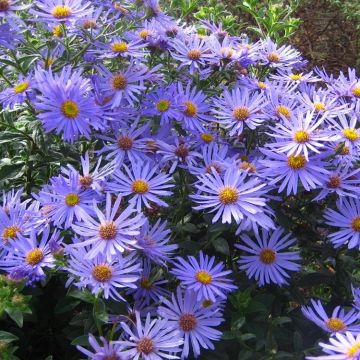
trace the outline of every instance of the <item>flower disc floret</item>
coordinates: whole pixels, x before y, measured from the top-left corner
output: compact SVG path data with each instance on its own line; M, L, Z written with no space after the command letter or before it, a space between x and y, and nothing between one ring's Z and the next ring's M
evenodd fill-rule
M310 136L309 132L308 132L304 130L299 130L294 133L294 141L301 144L302 143L304 143L310 140Z
M269 248L266 248L260 251L259 257L261 262L267 265L274 263L276 260L276 252L273 250Z
M313 105L315 110L318 111L322 111L326 110L326 104L322 102L314 102Z
M352 90L352 94L356 97L360 97L360 86L355 86Z
M233 111L233 116L236 120L240 121L244 121L248 119L250 115L250 112L248 107L244 106L237 106L239 107L235 107Z
M153 352L155 348L154 345L153 341L148 337L142 337L137 343L137 351L143 354L148 355Z
M19 227L12 225L7 227L3 230L2 236L5 241L7 241L10 239L14 239L20 231Z
M128 136L122 136L117 139L118 147L123 150L128 150L132 149L134 141L133 140L133 139Z
M289 119L291 114L291 110L286 106L282 105L278 105L276 108L276 113L279 115L283 115L285 118Z
M292 74L289 76L291 80L296 81L301 80L303 76L301 75L303 74Z
M218 196L221 203L225 205L236 203L239 198L238 190L235 188L229 186L225 186L219 190Z
M357 216L353 218L351 222L351 226L354 231L359 232L360 232L360 216Z
M208 285L212 283L213 280L212 275L208 272L204 270L201 270L196 273L195 278L197 281L204 285Z
M139 194L143 194L149 191L149 185L147 181L142 179L136 179L132 184L132 191Z
M101 239L106 240L112 240L116 237L118 229L115 223L111 221L100 224L99 235Z
M179 321L179 325L182 331L187 332L189 332L193 330L197 327L197 321L196 317L192 314L188 313L185 313L181 315Z
M200 137L204 142L209 143L210 143L214 141L214 136L213 138L212 134L208 133L201 133Z
M328 188L335 189L340 187L341 185L341 178L337 175L333 175L331 176L330 176L328 181L326 185L327 185Z
M168 110L169 110L170 106L170 102L168 100L164 99L161 99L157 102L156 107L159 112L164 112Z
M70 7L65 5L58 5L54 7L51 12L53 16L57 19L65 19L71 16L72 15L72 11Z
M116 74L112 77L111 82L113 89L118 90L124 90L127 86L128 82L126 77L124 75L120 74Z
M2 12L4 12L10 9L10 1L8 0L0 0L0 12L4 11Z
M280 61L280 55L276 52L272 52L267 55L267 58L269 61L270 62L276 63Z
M197 115L198 110L197 106L194 102L190 101L184 101L185 108L184 113L185 115L189 117L193 117Z
M332 332L344 331L346 328L346 324L339 318L332 318L334 317L327 319L326 324L327 328Z
M80 202L80 198L78 194L74 193L70 193L65 196L65 201L66 205L70 206L74 206L78 204Z
M26 263L32 266L34 266L40 263L44 258L44 254L42 250L38 248L37 248L30 250L26 255L25 259Z
M189 59L195 61L200 59L201 55L201 51L198 49L192 49L188 51L187 55Z
M359 136L356 130L355 129L347 128L348 129L344 129L343 132L344 137L348 139L348 140L353 142L359 139Z
M106 264L97 264L92 270L92 275L95 280L99 282L107 282L110 280L111 280L113 273L112 267Z
M21 93L25 92L29 87L29 82L22 82L14 86L14 92L18 94Z
M127 43L123 42L116 42L111 45L112 52L113 51L117 53L123 53L127 51L129 47Z
M288 158L287 162L289 167L295 170L298 170L304 168L307 162L304 155L300 154L301 155L292 155L288 156Z
M61 106L61 110L65 117L72 119L76 118L79 114L80 110L79 107L76 102L75 102L71 100L67 100L63 102Z

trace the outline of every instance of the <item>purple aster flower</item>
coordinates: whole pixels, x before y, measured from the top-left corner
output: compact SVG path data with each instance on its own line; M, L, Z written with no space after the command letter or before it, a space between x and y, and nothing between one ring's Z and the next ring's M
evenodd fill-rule
M50 132L54 129L57 134L62 133L65 141L73 142L78 139L79 135L83 135L90 140L90 128L100 129L103 128L100 109L95 103L94 98L87 95L91 89L90 84L90 80L82 78L79 70L72 73L71 66L63 67L61 74L53 74L51 70L47 71L38 68L35 74L35 78L38 84L38 88L42 92L42 96L37 96L37 101L34 106L41 111L38 116L42 122L46 132Z
M48 24L55 25L60 23L64 23L68 25L72 25L76 21L81 18L92 13L91 2L84 2L81 0L39 0L35 2L36 8L31 8L29 13L35 16L34 20L43 22Z
M171 162L171 166L168 173L173 173L177 166L184 168L196 164L197 158L201 158L201 154L191 149L191 144L187 143L189 139L187 138L179 138L177 137L173 139L173 144L162 141L158 141L159 149L157 152L162 155L161 162L166 164Z
M184 89L182 84L179 81L177 88L177 92L173 95L177 98L181 99L181 113L178 119L181 123L182 128L191 131L198 131L203 132L203 122L208 122L213 120L212 116L207 115L210 111L210 105L206 102L206 97L203 92L195 87L191 87L191 82L188 83L185 89Z
M331 242L334 246L336 248L346 244L349 249L360 247L360 200L357 198L351 198L347 199L345 198L341 201L337 201L337 211L329 208L325 210L324 216L326 220L325 223L341 229L337 231L329 234L328 236Z
M354 309L349 310L347 312L339 306L335 307L335 308L332 312L331 316L327 315L327 314L322 304L318 299L317 303L315 300L311 299L311 306L302 306L302 312L306 318L313 322L325 331L332 334L337 333L343 333L347 331L351 331L360 332L360 325L355 324L359 321L359 313Z
M343 334L341 333L335 333L334 337L330 338L328 343L319 343L319 344L326 355L316 356L307 356L305 360L359 360L360 356L360 334L356 335L348 331Z
M269 185L275 185L281 182L277 192L281 193L286 187L286 195L297 194L299 190L299 180L306 192L319 187L326 181L329 171L324 168L324 165L321 161L319 156L311 156L307 161L304 155L292 155L288 156L284 154L262 149L260 150L267 156L264 160L260 160L260 164L264 166L262 172L262 176L265 178L270 179Z
M0 46L2 46L8 49L15 49L14 45L15 45L23 38L13 30L10 26L10 25L5 23L0 25Z
M20 11L26 9L32 5L19 5L19 0L2 0L0 8L0 18L8 20L11 18L17 18L16 11Z
M106 194L105 215L98 207L95 200L93 202L93 209L97 217L88 216L72 227L74 231L86 240L70 245L74 247L83 247L91 245L91 249L86 253L86 259L92 259L99 254L104 254L109 261L115 256L118 256L126 250L124 249L130 249L132 245L136 243L134 236L140 235L139 229L145 220L142 214L136 214L136 211L131 204L121 211L119 216L119 211L121 200L119 195L113 205L110 193Z
M335 193L339 196L339 202L342 203L343 197L348 196L358 198L360 194L360 180L359 175L360 169L356 169L352 171L348 168L351 166L347 164L344 166L338 165L336 169L332 170L329 174L327 180L321 190L319 194L312 200L317 201L322 200L330 194Z
M302 73L295 73L287 69L285 70L280 70L275 74L271 74L270 77L271 80L279 81L283 81L297 84L298 85L304 83L311 83L321 81L321 79L313 75L313 71L310 71L310 72L306 74Z
M91 360L130 360L129 357L124 356L121 351L121 346L115 342L111 341L109 343L105 338L101 337L100 338L102 344L100 344L92 334L89 334L88 339L90 345L92 346L93 352L88 350L83 347L78 345L76 346L79 351L85 355Z
M66 230L73 225L75 219L80 220L85 218L94 212L93 211L91 205L94 198L94 192L89 189L80 188L79 175L72 172L70 177L68 180L62 176L54 177L50 179L50 186L46 187L35 196L43 206L47 206L48 211L47 215L55 225L60 227L63 225Z
M49 268L53 268L55 265L55 261L50 244L51 242L55 242L60 246L62 239L60 236L59 232L54 232L50 237L50 228L46 227L42 233L40 242L37 238L37 230L32 230L29 237L25 237L21 235L18 236L18 240L11 244L11 248L9 252L0 263L0 268L10 273L17 269L22 269L26 275L28 286L34 282L41 281L46 277L44 269Z
M70 164L67 165L67 168L63 167L60 172L66 177L71 178L71 172L77 173L79 180L79 186L85 189L91 189L96 190L100 193L103 189L103 183L106 177L111 174L114 170L115 165L113 162L109 163L102 167L100 167L102 159L102 157L99 158L96 165L94 169L90 171L90 163L89 154L90 153L86 152L85 156L81 157L82 175Z
M178 120L181 115L180 112L181 97L175 95L176 89L175 84L172 84L167 87L161 87L148 94L142 105L144 106L143 115L152 117L153 116L160 116L160 125L169 124L174 120Z
M236 40L230 36L226 36L221 39L217 38L213 33L209 38L209 47L211 51L216 59L218 63L222 63L226 65L232 63L240 58L241 54L238 48L238 44Z
M124 349L124 354L133 360L137 360L141 359L146 360L177 359L180 357L171 354L179 353L181 350L180 346L184 343L178 331L168 326L168 320L164 319L155 319L151 320L149 312L144 323L142 323L139 312L136 312L136 326L132 329L125 323L121 323L124 332L129 338L128 340L116 342Z
M268 38L261 42L261 47L259 51L261 64L276 68L291 68L297 65L302 62L301 54L290 45L283 45L278 48L278 45Z
M7 88L0 93L0 102L4 108L8 106L12 110L16 104L22 104L33 91L31 81L27 78L20 77L17 83L11 88Z
M107 68L101 66L101 73L104 77L104 82L102 85L102 90L107 96L111 97L110 103L112 108L116 108L120 106L124 100L132 106L138 101L138 96L147 88L144 86L144 82L149 76L147 67L140 68L135 66L135 64L132 60L127 68L114 73L110 72Z
M198 180L194 185L199 193L190 196L198 205L193 208L197 210L211 209L210 212L216 212L212 222L214 223L222 217L222 223L227 223L231 224L233 217L237 224L247 216L263 212L262 206L265 206L266 201L262 196L268 191L264 188L267 184L261 183L259 179L254 177L248 178L248 173L233 166L227 168L222 177L213 166L210 173L203 174L198 176Z
M173 193L167 190L175 185L168 183L172 181L172 179L170 175L159 173L157 166L149 162L132 163L131 169L123 164L126 174L119 170L115 171L112 177L112 181L108 183L108 189L116 192L122 196L131 196L129 203L135 205L138 212L140 212L143 205L148 208L151 207L149 202L151 202L161 206L167 207L169 205L158 197L161 196L169 196Z
M108 58L123 57L142 58L148 53L144 50L145 46L141 40L131 41L127 41L117 36L112 38L109 44L105 47L105 51L101 51L101 57ZM104 46L101 46L98 51Z
M23 197L23 193L24 189L22 188L16 190L14 188L9 191L5 192L3 189L2 200L2 209L7 213L8 213L10 209L19 206L19 204L26 206L26 204L30 201L26 199L23 203L21 200L22 195Z
M181 359L185 359L189 357L190 351L191 347L195 357L199 356L202 348L214 350L213 341L220 340L222 333L213 328L220 325L222 321L220 309L214 306L204 307L199 302L195 292L186 290L183 292L179 286L176 292L176 297L174 293L171 300L163 299L164 306L160 306L158 310L159 315L168 320L169 326L178 330L184 339L184 344Z
M135 284L138 279L141 268L134 253L125 257L115 256L110 261L104 253L99 253L94 257L89 260L87 255L90 248L84 247L78 249L70 247L69 253L70 257L68 264L65 270L69 272L70 277L66 284L68 286L73 283L79 288L89 287L94 295L98 295L103 290L105 300L111 298L117 301L126 301L119 293L119 289L137 288Z
M250 93L246 88L240 89L235 87L231 92L225 89L222 98L215 100L216 109L212 111L217 115L218 121L221 124L227 129L229 129L229 136L240 135L243 131L245 123L250 129L254 129L258 126L268 117L263 113L262 109L266 105L266 101L262 93Z
M160 222L162 221L159 218L154 225L150 225L149 221L147 219L140 230L140 234L136 238L137 242L134 245L135 248L140 250L143 256L148 259L155 263L160 265L164 264L169 261L172 256L174 251L179 247L175 244L169 244L170 238L171 230L167 228L167 221Z
M327 133L318 129L323 124L324 118L322 117L318 118L314 118L314 112L308 112L306 113L297 113L292 117L290 121L278 124L274 127L269 128L273 131L267 134L276 139L277 142L268 144L266 146L281 153L285 153L288 157L292 155L297 156L304 155L307 162L309 159L309 152L320 153L319 148L320 150L324 146L323 142L327 142L332 140L332 136Z
M113 137L102 135L98 137L106 142L103 147L98 153L100 154L107 153L105 158L106 160L113 159L119 167L128 160L132 163L136 163L142 160L149 160L149 157L145 154L146 140L143 135L148 129L150 125L146 124L138 128L138 122L136 122L130 127L121 127L115 130L115 136Z
M152 301L158 303L161 298L169 296L170 292L162 287L169 282L166 280L161 280L162 273L158 271L152 271L150 262L145 260L143 263L143 269L139 280L134 288L127 291L127 294L133 294L134 299L136 302L143 301L143 305L149 305Z
M208 46L204 39L200 38L197 34L192 34L186 38L186 42L181 39L175 38L171 43L173 50L170 52L173 58L181 62L179 69L189 65L189 71L190 75L201 71L201 69L216 61L213 54L209 50Z
M215 256L211 257L204 255L202 251L200 251L199 261L193 256L188 256L188 261L180 257L177 257L177 262L174 263L174 267L171 273L175 275L181 282L181 283L186 289L195 291L197 295L197 300L210 300L215 302L217 297L224 299L226 299L228 293L238 288L232 284L232 280L227 277L227 275L232 274L231 270L225 270L222 262L215 264Z
M358 287L353 287L352 285L352 292L354 300L353 303L353 307L359 311L360 311L360 288Z
M296 240L291 238L291 234L283 235L284 231L281 227L271 232L263 229L261 233L255 233L256 243L248 235L242 235L241 238L245 245L239 244L234 245L240 249L252 255L241 255L238 263L241 270L245 270L248 278L255 278L261 287L267 284L273 283L280 285L288 284L287 279L290 277L287 271L298 271L301 266L295 262L301 260L299 252L295 251L289 252L284 252L283 250L295 244Z

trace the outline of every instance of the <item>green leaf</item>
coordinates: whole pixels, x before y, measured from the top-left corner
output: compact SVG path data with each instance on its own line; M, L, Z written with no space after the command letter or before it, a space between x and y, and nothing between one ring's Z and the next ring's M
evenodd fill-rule
M8 308L4 310L6 311L6 312L12 320L16 322L17 325L21 328L23 325L23 314L21 310L10 308L10 309Z
M89 345L88 339L88 335L82 335L74 339L71 343L71 345L79 345L84 346Z
M219 252L225 255L230 255L230 251L229 246L227 240L221 237L219 237L212 240L212 243L215 249Z
M60 300L56 305L54 311L55 314L60 314L68 312L72 310L78 305L82 302L78 300L74 300L73 298L66 297L61 299Z
M0 331L0 341L3 341L7 343L18 340L18 337L14 335L11 333L4 331Z

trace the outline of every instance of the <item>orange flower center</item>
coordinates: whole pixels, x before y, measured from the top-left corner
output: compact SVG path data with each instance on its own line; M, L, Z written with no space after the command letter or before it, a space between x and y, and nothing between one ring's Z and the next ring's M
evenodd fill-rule
M208 133L201 133L200 138L201 136L201 138L204 142L209 143L213 141L214 141L214 136L213 138L212 134Z
M10 1L8 0L0 0L0 12L2 12L3 10L3 12L7 11L10 7Z
M127 79L124 75L120 74L117 74L112 77L112 81L111 79L113 89L118 90L124 90L126 87L128 83Z
M228 186L224 186L226 187L221 188L218 193L219 200L222 204L227 205L231 204L236 203L239 197L238 190L235 188Z
M97 28L97 25L95 20L87 19L86 21L85 19L82 25L84 29L93 29Z
M327 186L328 188L332 188L334 189L340 187L341 183L341 178L339 176L335 175L331 176L330 175L328 182L327 181Z
M147 39L145 38L149 36L150 35L151 35L152 32L150 30L146 29L145 29L141 31L137 34L143 39Z
M94 266L92 270L92 275L95 280L99 282L107 282L112 278L113 272L112 267L106 264L100 264L95 266Z
M276 252L271 249L267 248L262 250L261 249L260 256L260 261L265 264L271 264L275 262L276 258Z
M140 179L136 179L132 184L132 191L139 194L143 194L149 191L149 184L146 180Z
M101 239L106 240L112 240L115 238L117 234L117 229L118 231L116 224L113 222L104 222L106 223L102 223L99 228L99 235Z
M153 341L148 337L142 337L137 343L137 351L146 355L148 355L154 351L155 349L155 347Z
M42 249L36 248L32 250L31 250L26 254L25 261L30 265L34 266L38 264L43 260L44 256Z
M195 61L200 59L201 55L201 51L197 49L192 49L188 51L187 55L189 59Z
M276 108L276 112L278 115L282 115L286 117L288 120L290 117L291 113L290 109L286 106L282 105L278 105Z
M93 181L93 178L89 175L85 176L80 176L79 181L80 185L84 187L88 187L92 185Z
M244 121L248 119L250 115L250 111L249 111L248 107L244 106L238 106L240 107L235 107L233 111L233 116L236 120L240 121Z
M130 137L126 136L120 136L117 141L119 148L126 151L126 150L130 150L133 146L133 141Z
M175 155L183 159L184 159L188 156L189 152L188 147L187 149L186 145L182 144L178 146L175 151Z
M14 225L13 225L6 227L3 231L2 236L5 242L6 242L10 239L14 239L17 235L19 231L20 233L20 228Z
M280 61L280 56L279 54L275 52L272 52L267 55L267 60L268 58L269 62L273 62L276 63Z
M346 325L345 324L341 319L337 318L330 318L326 321L326 325L328 329L334 332L342 331L346 329Z
M145 289L151 289L152 285L152 283L149 278L145 277L140 280L140 286Z
M197 325L197 321L196 317L192 314L188 313L185 313L180 316L179 323L180 328L185 332L189 332L195 329Z
M351 226L354 231L359 232L360 232L360 216L359 216L352 218Z
M184 102L185 107L184 114L189 117L193 117L196 116L198 110L196 104L190 101L184 101Z

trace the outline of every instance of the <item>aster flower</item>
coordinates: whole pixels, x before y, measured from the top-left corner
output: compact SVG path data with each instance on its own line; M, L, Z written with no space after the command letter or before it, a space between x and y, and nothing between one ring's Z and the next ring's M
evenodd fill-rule
M319 343L323 350L326 355L316 356L307 356L305 360L358 360L360 355L360 334L356 335L348 331L343 334L341 333L335 333L334 337L330 338L328 343Z
M299 181L307 192L320 186L326 181L329 171L324 168L324 165L321 161L319 156L310 156L308 161L302 154L296 156L294 155L287 156L286 154L278 153L269 150L261 149L261 150L266 156L265 160L260 160L259 163L265 167L262 171L262 176L270 179L269 185L274 185L278 184L278 191L280 194L286 187L286 195L297 194L299 190Z
M64 140L71 142L78 139L79 135L83 135L90 140L90 128L101 129L102 127L100 108L96 105L93 97L87 95L91 89L89 80L81 77L80 71L72 72L71 66L65 66L60 74L53 74L51 70L47 71L38 68L35 74L35 78L39 89L43 94L37 97L36 108L41 111L38 116L42 122L46 132L50 132L54 129L57 134L63 133Z
M59 247L62 241L59 232L54 232L50 237L50 228L46 227L42 233L40 243L37 239L37 230L32 230L29 237L25 237L21 235L18 236L18 240L14 243L10 243L11 247L9 252L0 263L0 268L10 273L20 269L26 274L27 284L43 280L46 277L44 269L49 268L53 268L55 265L55 260L53 256L52 249L54 246L54 241Z
M105 49L105 53L102 52L102 57L108 58L123 57L142 58L148 53L144 49L145 45L143 44L141 40L133 41L127 41L117 36L112 38L110 42Z
M68 265L65 270L71 275L65 286L68 286L73 283L77 288L90 288L93 295L98 295L100 291L103 291L105 299L111 298L117 301L126 301L119 293L119 289L136 288L135 282L139 279L140 265L137 261L134 253L125 257L116 256L109 260L105 253L99 253L94 257L89 260L87 254L90 249L83 247L78 249L70 247L69 253L70 257Z
M103 135L99 135L99 138L106 142L98 152L100 154L106 153L105 160L113 159L119 167L128 160L132 163L136 163L142 160L149 160L149 159L145 152L146 141L144 134L150 126L146 124L138 128L138 122L136 122L130 127L115 128L115 136L112 137Z
M20 11L28 8L31 5L21 5L19 4L19 0L3 0L0 7L0 18L6 19L8 20L12 18L17 18L16 11Z
M260 182L258 178L253 177L248 179L248 175L246 171L237 169L232 166L226 169L222 177L213 166L210 173L203 174L198 176L198 180L194 185L199 192L189 197L198 204L194 209L196 210L211 209L210 212L216 212L212 222L214 223L222 217L222 223L231 223L233 217L237 224L248 215L252 215L263 212L262 207L265 206L266 201L262 196L266 193L265 184Z
M120 323L125 333L130 339L116 342L124 349L124 355L128 356L133 360L143 359L144 360L177 359L180 357L171 354L179 353L181 350L180 346L184 343L178 331L168 326L168 320L164 319L150 319L150 314L148 313L144 324L142 322L139 312L136 312L136 325L133 330L125 323Z
M225 36L223 39L219 39L212 33L208 41L210 50L214 55L216 59L219 63L222 62L225 64L231 63L239 59L240 55L240 51L238 50L238 46L237 42L233 38L229 36Z
M298 85L302 83L311 83L321 81L321 79L313 75L313 71L310 71L310 72L306 74L298 72L299 73L295 73L286 69L288 70L280 70L275 74L271 74L270 77L271 80L280 81L284 81L297 84Z
M140 250L143 256L144 256L153 262L157 264L164 264L169 261L172 256L174 251L179 247L175 244L169 244L170 238L171 230L167 228L167 221L162 222L159 218L154 225L150 225L148 220L145 221L140 230L140 234L136 238L136 244L134 244L134 247Z
M334 246L336 248L346 244L349 249L360 247L360 200L357 198L344 198L342 202L338 200L336 205L337 207L337 211L329 208L325 210L324 217L326 219L325 224L336 227L341 229L337 231L329 234L328 236L331 242Z
M195 292L187 290L183 292L179 286L175 294L172 294L171 301L163 299L164 306L159 306L158 313L169 321L169 326L178 330L184 339L184 345L181 357L183 360L189 357L191 347L195 357L199 356L202 348L214 350L213 341L220 340L222 333L213 327L220 325L223 320L221 317L220 308L215 306L203 307L198 300Z
M129 358L124 356L121 351L121 346L113 341L108 342L105 338L101 337L100 338L102 344L100 344L92 334L89 334L88 339L89 343L93 350L93 352L88 350L81 346L77 345L76 348L82 353L92 360L102 360L106 359L117 360L129 360Z
M210 257L204 254L200 250L199 261L193 256L188 256L187 261L181 257L177 257L171 272L174 275L181 281L181 284L189 290L193 290L197 296L197 300L205 300L207 299L215 302L217 297L224 299L226 299L228 293L238 288L232 284L232 280L227 277L227 275L231 274L231 270L224 270L224 264L221 262L215 264L215 257Z
M295 156L304 155L307 162L309 159L309 152L320 153L319 149L325 146L322 142L331 141L332 137L328 133L322 132L318 128L323 124L324 118L322 117L314 119L314 112L308 112L306 113L297 113L292 117L290 121L283 124L279 124L275 127L269 127L273 132L266 133L277 140L277 142L268 144L266 146L274 150L284 153L288 156L294 155Z
M224 89L223 98L214 101L216 109L212 110L217 116L219 123L223 125L227 129L229 129L229 136L240 135L243 131L245 125L246 125L253 130L265 120L266 115L262 113L262 109L266 105L266 101L262 93L254 93L252 94L244 87L240 93L240 88L236 88L231 91Z
M210 112L210 105L207 103L205 94L200 90L199 90L189 82L185 89L179 81L177 88L177 92L173 95L177 98L181 99L181 113L179 119L178 119L181 123L182 128L187 130L194 131L203 131L203 122L208 122L213 120L213 117L206 114Z
M110 193L106 193L105 215L98 207L95 200L93 202L93 209L97 217L88 216L78 223L73 225L73 230L79 235L85 238L86 240L70 245L74 247L83 247L91 245L91 249L86 253L86 259L92 259L99 254L105 254L108 261L114 256L118 256L137 242L132 237L139 235L139 229L145 220L142 214L133 214L137 212L132 205L127 206L119 215L119 211L121 200L120 195L115 201L113 205Z
M149 77L147 68L135 68L135 63L131 61L127 68L114 73L110 72L107 68L101 66L101 73L104 78L104 82L102 85L102 90L107 96L111 97L110 104L113 109L119 107L124 100L132 106L138 101L138 96L145 90L144 81Z
M168 283L168 280L161 280L162 271L152 272L151 264L146 259L143 263L143 267L141 275L139 280L134 288L127 291L127 294L133 294L134 300L138 302L143 301L144 305L149 305L152 301L156 303L163 297L168 297L169 293L163 286Z
M205 40L200 38L197 34L186 37L186 41L179 39L174 39L171 43L173 50L170 52L173 58L181 62L179 69L189 65L189 71L190 75L200 71L204 67L210 63L214 63L216 61L213 54L209 50Z
M9 24L5 23L0 25L0 46L4 47L8 49L14 49L14 45L16 45L22 38L23 37L18 34L11 28Z
M78 0L39 0L35 2L36 7L29 10L30 14L34 15L36 21L41 21L45 23L50 24L56 25L60 23L64 23L68 25L71 25L80 18L81 18L92 13L91 3L86 1Z
M353 331L360 332L360 325L355 324L359 321L359 316L358 312L354 309L349 310L347 312L339 306L335 307L330 316L328 316L321 302L311 299L311 306L302 306L302 312L306 318L313 322L325 331L332 334L337 333L343 333L347 331Z
M27 78L20 77L17 83L11 88L7 88L0 93L0 102L4 108L8 106L11 109L13 109L15 105L22 104L33 91L31 81Z
M119 170L115 171L112 177L112 182L107 183L108 189L116 192L122 196L131 196L129 203L134 204L138 212L140 212L143 205L150 209L150 202L157 204L157 205L166 207L169 205L158 197L161 196L168 196L172 194L168 189L175 185L168 183L173 180L170 175L163 174L158 172L158 167L149 162L144 163L140 162L136 164L132 164L131 169L124 164L125 173Z
M49 217L55 226L62 226L66 229L73 225L75 219L80 220L85 218L93 213L91 206L94 196L94 192L89 189L83 189L80 187L79 176L77 173L71 173L70 179L67 179L62 176L50 178L50 187L44 187L36 197L43 206L47 206L48 210L47 216Z
M354 300L353 303L353 307L359 311L360 311L360 288L358 287L353 287L352 285L352 292Z
M296 240L291 238L291 234L284 235L284 230L280 228L273 231L262 230L262 232L255 233L256 242L246 235L240 236L244 244L238 244L234 245L239 249L252 255L241 255L238 263L241 270L245 270L248 278L255 278L261 287L267 284L274 283L281 286L288 283L287 279L290 277L287 271L299 271L300 265L296 262L300 260L299 252L295 251L283 251L287 248L295 244Z

